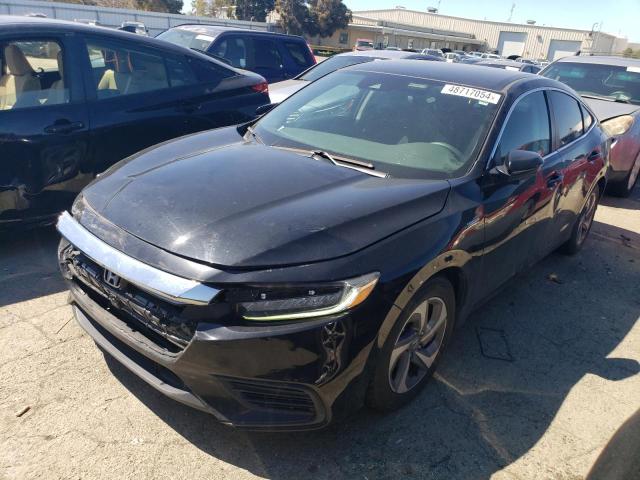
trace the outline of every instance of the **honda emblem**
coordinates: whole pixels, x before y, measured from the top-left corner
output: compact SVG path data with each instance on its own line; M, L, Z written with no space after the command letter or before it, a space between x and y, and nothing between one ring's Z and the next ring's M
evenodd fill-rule
M105 283L114 288L119 289L121 285L121 277L109 270L105 269L104 271L103 278L105 282Z

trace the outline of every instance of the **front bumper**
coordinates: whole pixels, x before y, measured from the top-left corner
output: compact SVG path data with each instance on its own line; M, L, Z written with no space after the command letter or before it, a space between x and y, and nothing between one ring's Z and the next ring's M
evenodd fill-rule
M356 407L366 385L364 373L383 314L376 302L366 302L349 313L302 322L270 325L230 322L223 305L180 304L177 293L171 298L155 295L154 289L146 288L139 292L140 297L151 298L154 304L148 303L147 311L157 313L165 302L174 302L167 309L177 308L186 317L198 319L188 341L181 344L169 342L163 336L163 326L156 323L161 314L151 315L148 322L125 304L114 290L98 287L67 265L69 249L78 249L83 240L68 238L61 241L60 256L61 269L68 282L77 321L102 349L155 389L175 400L213 415L222 423L253 429L285 429L294 430L319 428L328 424L337 412L344 413L344 406ZM111 258L107 255L94 261L109 259L109 266L93 262L91 268L122 269L123 257ZM83 245L87 251L92 251L92 245Z

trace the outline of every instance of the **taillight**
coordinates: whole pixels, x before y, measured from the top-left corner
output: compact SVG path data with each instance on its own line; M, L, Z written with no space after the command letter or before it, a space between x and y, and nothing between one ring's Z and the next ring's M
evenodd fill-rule
M252 85L251 88L254 92L259 93L268 93L268 82L264 81L257 84Z

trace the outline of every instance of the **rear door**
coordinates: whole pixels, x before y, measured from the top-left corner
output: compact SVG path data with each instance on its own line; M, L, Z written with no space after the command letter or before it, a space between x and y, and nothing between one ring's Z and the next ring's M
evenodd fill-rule
M279 48L277 40L263 36L253 36L253 42L254 64L252 70L261 75L270 83L274 83L284 80L288 77L285 69L284 58Z
M35 220L52 215L67 208L79 190L92 178L91 159L89 155L89 122L81 72L74 61L79 55L79 46L75 36L43 32L35 34L0 34L0 223L16 221L20 219Z
M170 65L176 82L179 70L179 62L164 50L153 48L140 42L86 35L80 64L83 64L91 128L91 145L97 174L127 156L153 145L189 133L189 117L198 106L185 97L185 88L189 88L184 81L172 86L169 70Z
M552 114L554 129L554 150L552 163L545 160L544 170L547 192L549 199L549 222L542 243L543 255L554 249L569 237L571 230L580 212L592 185L594 176L590 175L591 167L602 160L602 153L599 138L586 136L593 122L590 116L585 124L580 103L573 97L560 91L552 90L547 92Z

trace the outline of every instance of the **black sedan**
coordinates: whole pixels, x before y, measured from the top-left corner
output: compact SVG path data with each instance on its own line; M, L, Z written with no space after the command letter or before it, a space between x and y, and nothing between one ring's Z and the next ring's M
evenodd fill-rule
M610 146L592 112L573 91L559 82L524 73L437 62L383 61L348 67L315 81L253 123L218 130L167 143L115 165L81 193L70 213L61 215L59 263L71 291L77 321L104 350L165 395L214 415L222 422L242 427L297 429L320 427L365 402L376 409L393 410L415 397L435 369L455 329L475 307L515 275L556 248L572 254L584 246L604 184Z
M159 41L115 30L75 23L25 17L0 16L0 229L16 225L54 221L57 214L70 206L77 193L98 173L120 160L138 151L167 140L194 132L247 121L254 117L256 108L269 102L266 82L257 74L237 70L204 55Z

